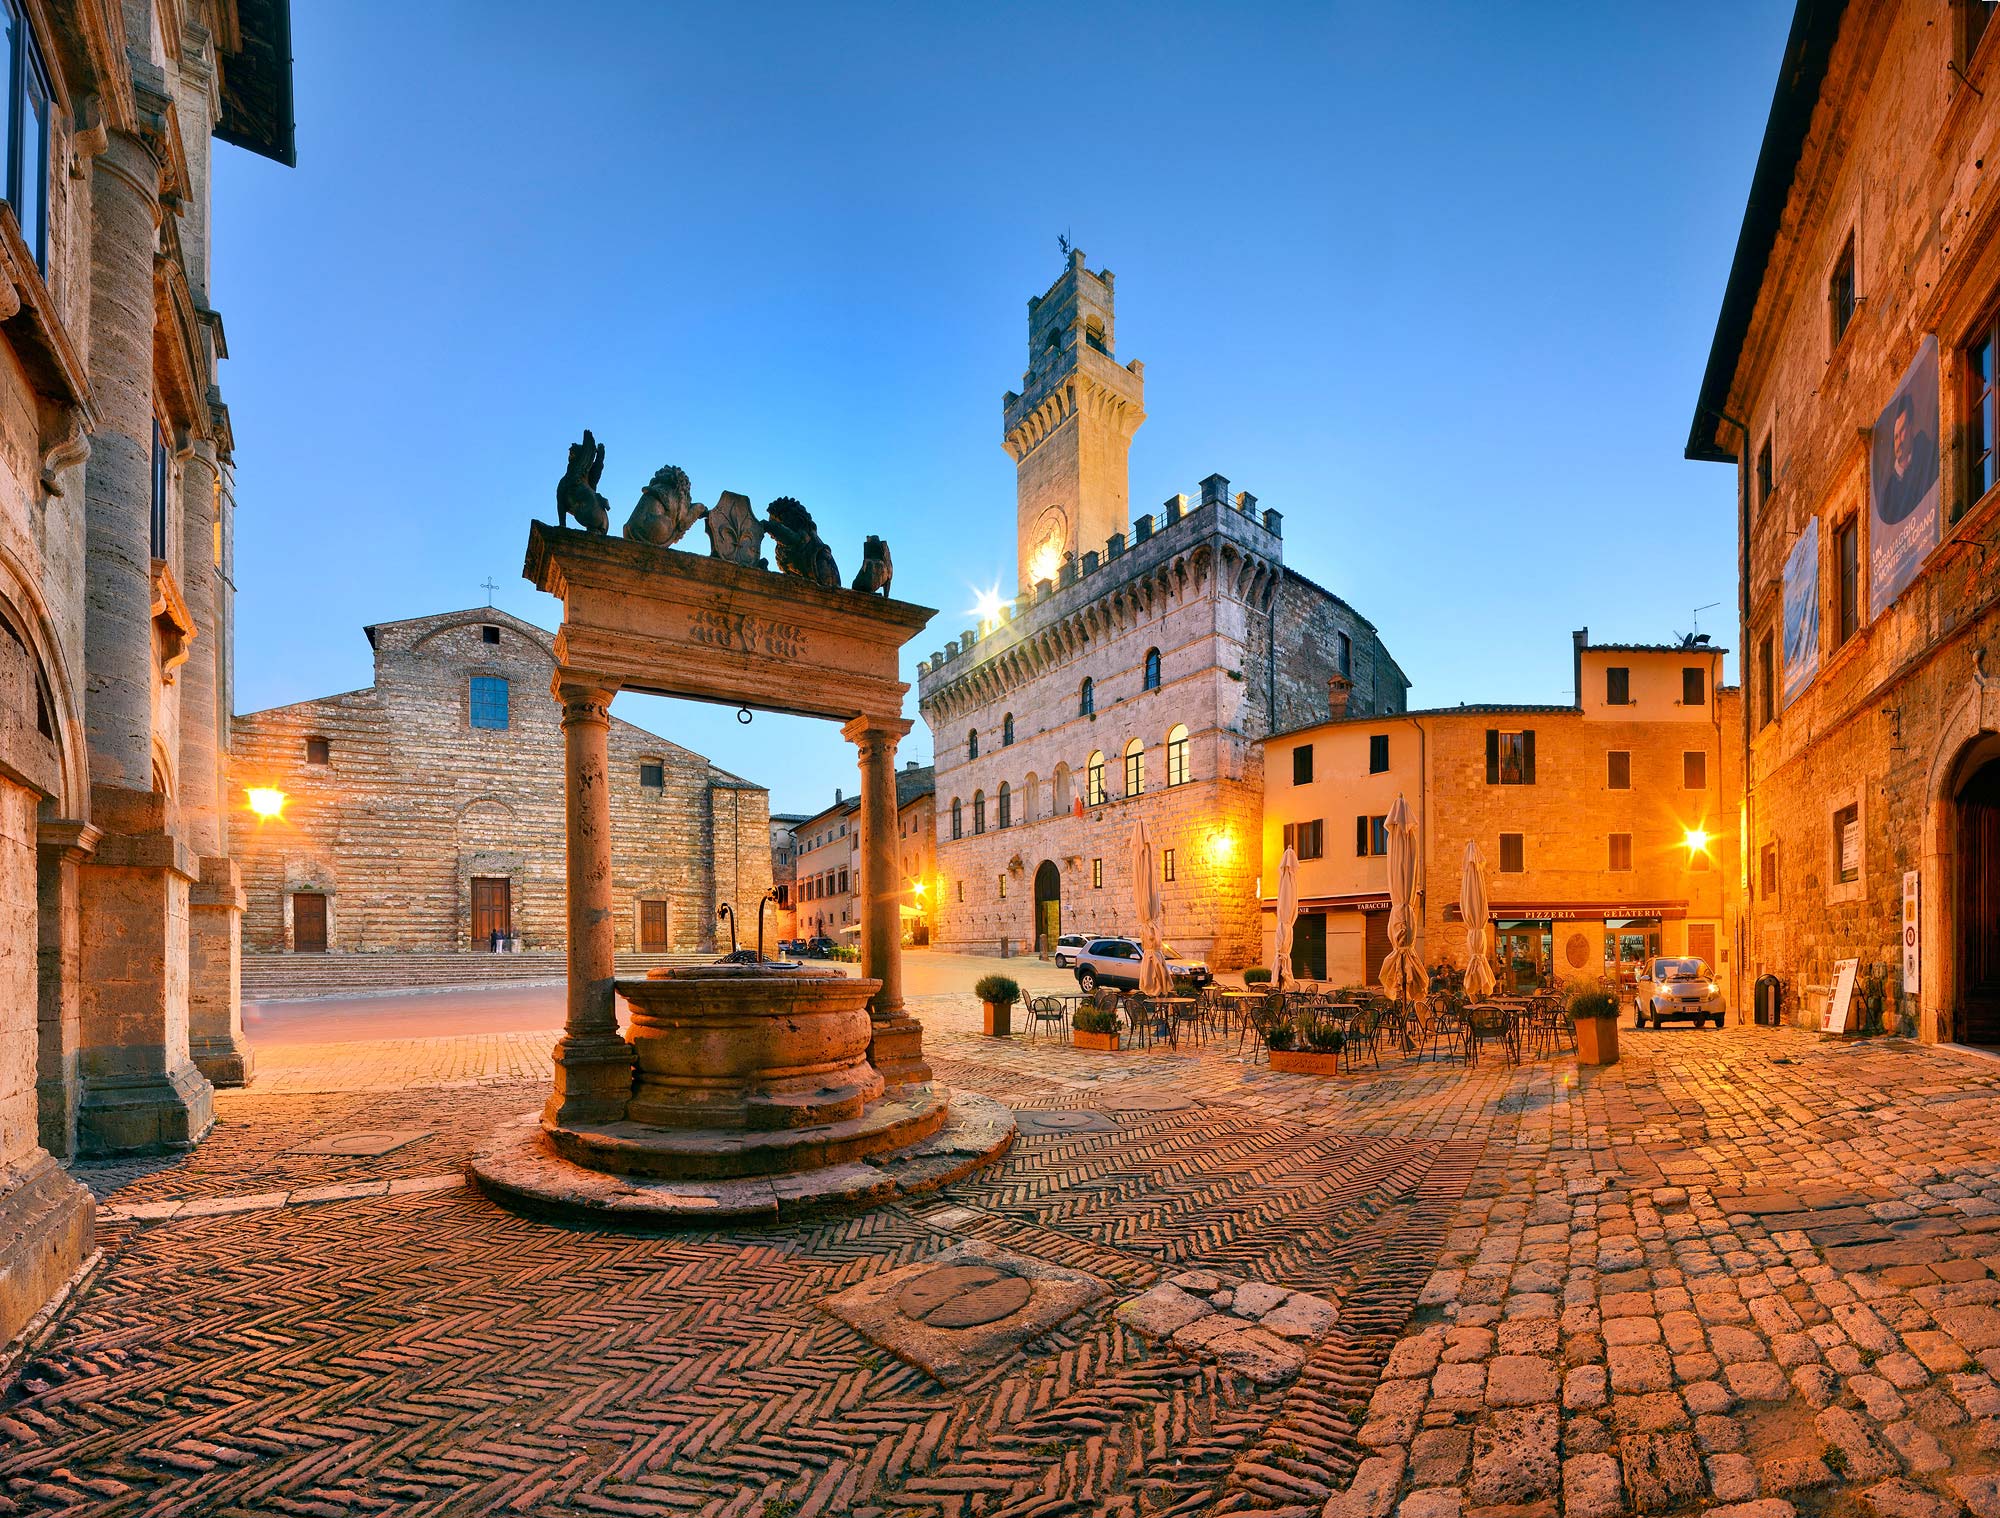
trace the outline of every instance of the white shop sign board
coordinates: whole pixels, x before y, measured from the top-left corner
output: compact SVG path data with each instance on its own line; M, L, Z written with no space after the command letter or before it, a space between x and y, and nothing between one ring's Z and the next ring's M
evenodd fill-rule
M1845 1033L1852 1010L1852 997L1858 969L1858 959L1847 959L1836 962L1836 979L1822 1023L1821 1031L1827 1033Z
M1920 872L1913 870L1904 873L1902 899L1902 923L1903 991L1914 996L1920 992Z

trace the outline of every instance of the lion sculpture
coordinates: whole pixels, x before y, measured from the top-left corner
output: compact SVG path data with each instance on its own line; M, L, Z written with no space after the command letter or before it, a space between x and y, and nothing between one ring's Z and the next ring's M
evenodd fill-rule
M677 466L667 465L658 470L641 492L639 499L623 528L623 536L660 548L671 547L708 514L708 508L691 500L691 485L685 472Z

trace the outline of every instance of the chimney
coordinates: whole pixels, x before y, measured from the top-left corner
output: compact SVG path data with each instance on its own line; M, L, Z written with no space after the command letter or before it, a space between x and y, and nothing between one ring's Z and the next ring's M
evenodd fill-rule
M1583 707L1582 690L1582 672L1583 654L1588 644L1588 626L1573 631L1573 701L1578 710Z
M1353 689L1353 681L1346 676L1334 672L1328 679L1329 721L1346 716L1350 697Z
M835 787L835 804L837 805L841 803L843 799L841 788Z

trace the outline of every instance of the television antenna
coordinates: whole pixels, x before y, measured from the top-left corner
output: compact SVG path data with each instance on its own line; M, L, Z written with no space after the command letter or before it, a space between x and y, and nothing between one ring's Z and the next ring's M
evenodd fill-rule
M1719 601L1701 606L1693 609L1694 632L1699 633L1699 615L1706 610L1711 610L1723 603Z

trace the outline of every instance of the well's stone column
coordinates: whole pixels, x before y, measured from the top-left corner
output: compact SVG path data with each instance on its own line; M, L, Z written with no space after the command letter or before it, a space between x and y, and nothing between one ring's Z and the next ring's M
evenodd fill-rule
M568 991L565 1033L555 1049L555 1088L543 1116L553 1124L605 1122L621 1119L633 1090L634 1050L617 1030L608 761L611 690L569 682L558 676L553 689L561 705L565 747Z
M861 774L861 823L863 835L862 974L882 983L870 1010L874 1026L869 1057L890 1089L931 1081L931 1070L922 1058L922 1026L904 1010L900 966L900 883L897 872L897 802L895 760L897 744L912 726L907 720L861 717L844 724L842 732L857 747Z

